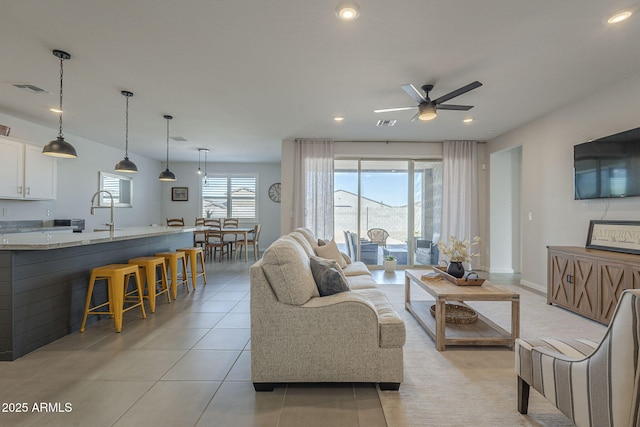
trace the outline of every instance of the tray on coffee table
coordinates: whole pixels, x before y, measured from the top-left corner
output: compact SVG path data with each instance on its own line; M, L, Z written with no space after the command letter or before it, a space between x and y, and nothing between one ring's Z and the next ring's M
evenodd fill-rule
M447 273L446 268L439 266L434 266L434 271L436 272L445 279L459 286L481 286L485 280L478 277L477 273L473 272L465 272L465 276L461 278L457 278Z

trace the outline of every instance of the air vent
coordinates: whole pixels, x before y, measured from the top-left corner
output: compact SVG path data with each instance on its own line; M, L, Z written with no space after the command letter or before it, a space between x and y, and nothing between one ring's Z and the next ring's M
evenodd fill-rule
M188 141L188 140L184 138L179 136L177 136L169 138L177 142L184 142Z
M394 126L397 122L397 120L378 120L376 126L383 127L389 127Z
M31 93L38 94L45 94L50 93L45 90L41 88L34 85L28 84L13 84L14 87L25 90Z

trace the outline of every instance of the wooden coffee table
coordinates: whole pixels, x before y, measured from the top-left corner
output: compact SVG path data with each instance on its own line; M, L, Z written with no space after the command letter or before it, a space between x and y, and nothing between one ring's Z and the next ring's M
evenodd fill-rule
M435 340L437 351L444 351L447 345L472 345L476 346L497 345L508 345L513 351L516 338L519 336L519 294L507 290L488 281L481 286L458 286L442 278L422 279L422 275L433 271L408 269L405 272L405 307L417 320L420 324ZM462 303L464 301L511 301L511 332L507 331L479 313L477 322L466 324L445 323L445 303L450 302ZM434 304L434 300L421 300L411 301L410 292L412 282L416 284L430 295L435 298L435 319L430 312L430 307Z

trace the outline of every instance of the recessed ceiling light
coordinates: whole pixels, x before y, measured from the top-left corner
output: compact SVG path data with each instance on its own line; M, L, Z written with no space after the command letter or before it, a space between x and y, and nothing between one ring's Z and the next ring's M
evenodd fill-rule
M354 3L344 3L339 6L336 10L336 15L340 20L347 21L352 21L358 18L359 14L359 7Z
M343 116L334 116L333 119L334 121L339 122L343 121L346 118Z
M57 108L51 107L53 108L49 108L49 110L55 113L59 114L63 113L63 111Z
M607 23L612 24L618 23L627 19L631 16L633 12L631 11L622 11L624 12L617 13L610 17L607 21Z
M470 123L474 121L474 119L470 117L463 119L463 122L466 123Z

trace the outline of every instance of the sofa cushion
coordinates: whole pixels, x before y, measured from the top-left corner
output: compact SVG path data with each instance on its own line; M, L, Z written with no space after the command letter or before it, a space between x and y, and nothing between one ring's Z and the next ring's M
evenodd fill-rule
M349 264L345 267L343 267L344 273L347 276L366 275L370 275L371 273L363 262L357 261Z
M345 277L341 271L340 271L336 261L324 259L319 257L314 256L310 258L310 267L316 284L321 297L332 295L337 293L349 291L350 289Z
M292 232L287 235L289 236L296 240L305 251L308 257L309 256L310 257L315 255L314 249L307 239L301 232L297 231Z
M263 255L263 270L271 286L279 301L293 305L301 305L308 301L311 297L320 296L309 265L309 259L302 247L292 239L281 238L272 244Z
M299 227L292 231L297 232L298 232L305 236L305 237L311 246L315 249L316 246L318 246L317 241L317 239L313 232L308 228L304 227Z
M347 266L347 264L337 246L335 240L331 240L330 242L323 246L319 246L314 248L315 254L323 258L336 260L343 269Z
M365 295L377 310L380 327L379 332L380 347L385 348L402 347L406 339L406 333L404 321L394 309L384 293L378 289L363 289L351 291L361 295Z
M363 289L375 289L379 287L371 275L367 274L361 274L363 275L347 276L347 282L349 286L352 290Z

